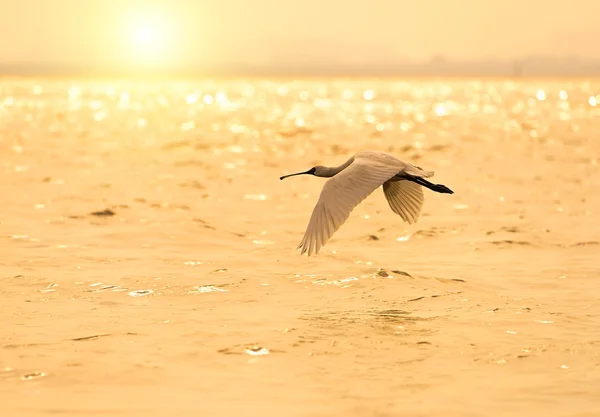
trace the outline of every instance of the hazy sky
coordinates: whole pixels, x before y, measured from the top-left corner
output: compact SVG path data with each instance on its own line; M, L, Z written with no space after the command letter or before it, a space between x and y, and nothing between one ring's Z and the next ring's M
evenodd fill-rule
M338 62L363 62L390 57L424 59L440 53L451 59L476 58L512 58L530 54L571 54L589 58L600 58L600 0L255 0L162 0L148 1L114 0L0 0L0 62L107 63L149 65L153 62L172 62L180 65L215 64L225 61L253 61L261 64L310 58Z

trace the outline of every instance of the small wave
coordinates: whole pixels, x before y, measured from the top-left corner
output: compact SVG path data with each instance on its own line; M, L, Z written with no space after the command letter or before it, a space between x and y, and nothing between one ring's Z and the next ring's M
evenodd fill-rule
M531 243L526 241L506 240L499 240L497 241L492 241L491 243L495 245L502 246L518 245L521 246L535 246Z
M578 242L571 245L570 246L570 247L589 246L596 245L600 244L600 242L596 241L584 241L582 242Z

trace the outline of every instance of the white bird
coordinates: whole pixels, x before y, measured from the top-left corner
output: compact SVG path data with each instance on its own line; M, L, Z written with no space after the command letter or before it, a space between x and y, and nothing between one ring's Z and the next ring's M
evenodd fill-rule
M315 166L307 171L283 176L279 179L304 174L330 178L324 185L317 203L313 210L308 226L298 249L301 249L301 255L307 252L308 256L317 253L348 218L352 210L378 187L382 185L385 196L392 210L410 225L418 220L424 200L422 186L440 193L454 194L452 190L442 184L434 184L424 179L434 176L434 171L428 171L384 153L373 151L362 151L354 155L343 164L337 167Z

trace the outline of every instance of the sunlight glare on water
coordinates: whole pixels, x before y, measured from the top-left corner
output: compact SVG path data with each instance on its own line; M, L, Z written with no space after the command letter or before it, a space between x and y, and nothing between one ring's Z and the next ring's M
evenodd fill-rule
M180 399L188 391L196 406L199 393L217 399L245 398L252 407L262 394L282 410L291 403L299 415L322 415L315 405L328 403L334 415L369 415L363 404L380 404L380 415L468 416L481 412L504 417L521 408L546 416L582 415L596 404L600 385L598 251L600 244L600 143L598 136L600 84L597 80L343 79L259 79L131 81L10 78L0 82L0 192L4 197L0 227L3 330L0 335L3 366L0 373L8 401L24 392L41 413L88 413L87 402L118 387L127 396L160 392L159 397ZM299 257L297 249L326 179L307 175L280 180L281 175L305 171L317 165L337 166L362 149L382 151L436 173L430 180L453 189L453 196L423 189L424 203L419 222L408 224L392 211L380 187L362 201L316 257ZM106 414L115 413L114 402L102 402ZM64 389L66 401L57 403L53 395ZM83 399L70 401L74 386Z

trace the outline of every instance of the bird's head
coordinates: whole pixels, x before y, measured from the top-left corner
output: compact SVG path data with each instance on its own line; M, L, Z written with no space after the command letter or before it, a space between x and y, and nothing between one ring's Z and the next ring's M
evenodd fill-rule
M306 171L292 174L285 175L280 177L280 180L293 176L302 175L314 175L318 176L324 167L320 166L316 166Z

